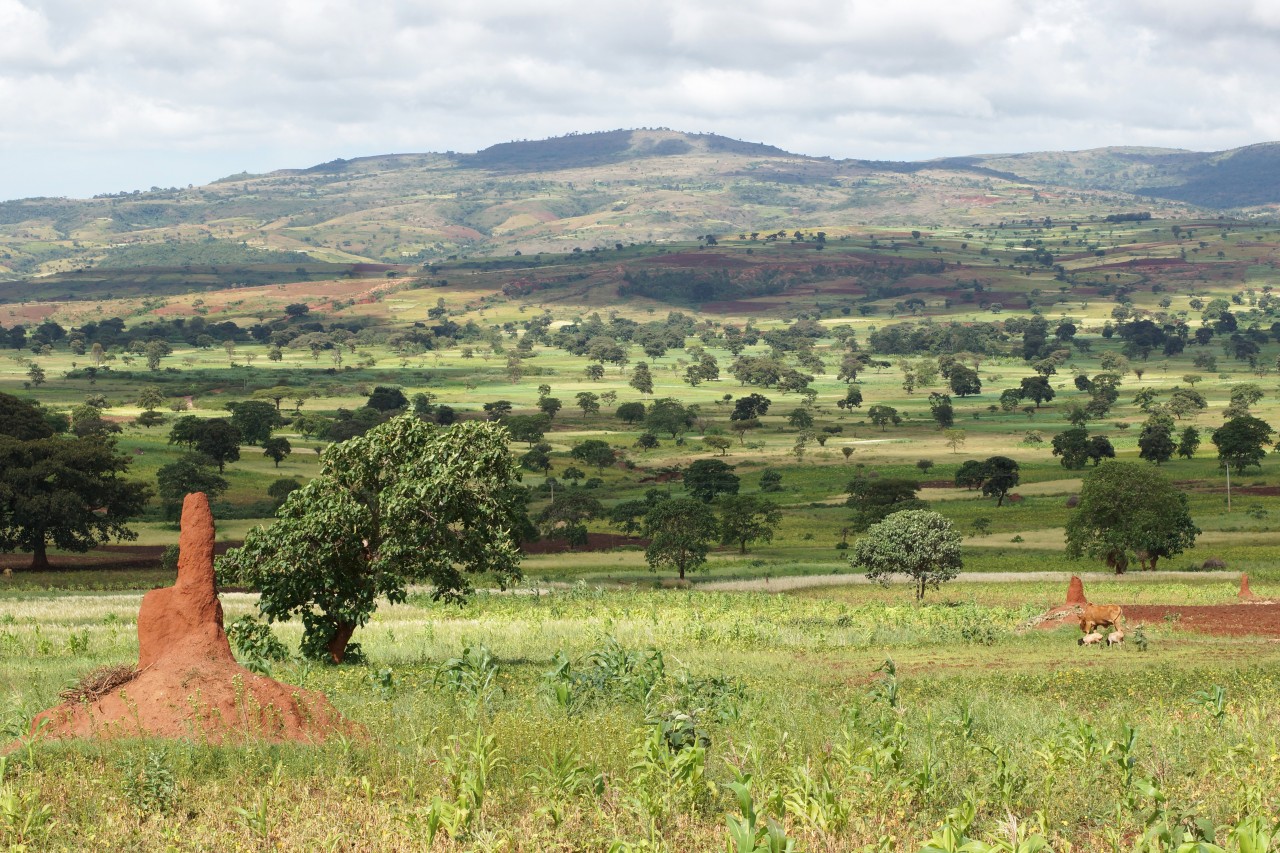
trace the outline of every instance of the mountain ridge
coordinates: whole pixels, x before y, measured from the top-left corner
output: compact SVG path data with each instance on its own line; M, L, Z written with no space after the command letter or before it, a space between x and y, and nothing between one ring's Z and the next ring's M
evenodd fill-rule
M372 155L259 174L231 175L202 186L100 196L86 200L44 198L0 202L0 275L12 279L120 263L125 252L136 265L181 265L183 254L252 266L264 252L299 253L322 263L423 263L454 257L546 252L687 239L699 235L820 227L834 233L862 228L916 226L963 227L1000 220L1097 217L1142 208L1163 216L1206 216L1222 211L1267 213L1280 202L1280 143L1261 143L1218 153L1126 147L1017 154L970 155L921 161L880 161L818 157L712 134L652 128L575 134L541 140L503 142L472 153L407 153Z

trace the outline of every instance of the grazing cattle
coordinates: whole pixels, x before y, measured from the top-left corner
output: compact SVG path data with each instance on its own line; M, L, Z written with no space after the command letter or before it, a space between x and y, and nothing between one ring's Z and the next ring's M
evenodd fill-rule
M1107 636L1107 645L1110 646L1118 645L1123 643L1125 638L1125 633L1122 629L1118 629Z
M1083 637L1078 640L1078 645L1095 645L1100 643L1103 639L1101 634L1094 632Z
M1103 605L1085 604L1080 622L1080 626L1083 633L1087 634L1099 627L1119 627L1119 623L1123 620L1123 609L1118 605Z

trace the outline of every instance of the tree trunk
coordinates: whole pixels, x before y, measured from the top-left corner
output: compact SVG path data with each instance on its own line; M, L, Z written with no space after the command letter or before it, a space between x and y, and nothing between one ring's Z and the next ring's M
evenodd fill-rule
M334 664L341 664L345 655L345 650L356 627L355 623L339 623L334 634L328 642L326 647Z
M679 567L679 579L684 581L685 577L685 568L682 563Z
M47 554L47 547L46 542L42 536L36 542L33 547L32 562L30 568L34 570L46 570L51 568Z
M740 553L745 555L747 552L747 539L742 539L741 544Z

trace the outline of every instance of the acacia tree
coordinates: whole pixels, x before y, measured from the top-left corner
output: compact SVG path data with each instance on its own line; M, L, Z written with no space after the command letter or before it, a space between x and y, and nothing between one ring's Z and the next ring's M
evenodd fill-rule
M851 546L849 559L853 566L865 570L867 578L888 585L893 575L904 574L910 577L914 586L916 599L921 601L927 588L939 588L940 584L956 577L963 565L960 546L961 536L954 530L951 522L939 513L927 510L904 510L891 514L869 528L866 535Z
M902 422L897 410L892 407L884 405L872 405L868 411L868 416L872 423L880 427L883 433L887 425L891 424L897 426Z
M981 488L983 495L988 497L995 496L998 500L996 506L1000 507L1011 489L1019 483L1019 464L1013 459L1003 456L992 456L982 463L981 470L982 483Z
M516 468L508 452L506 430L496 423L466 422L442 429L409 414L398 416L362 435L328 447L321 456L319 475L288 496L271 527L251 529L242 547L230 551L219 560L219 573L224 580L245 583L262 592L258 608L269 621L285 621L296 615L305 623L302 650L305 656L340 663L360 650L348 644L354 631L368 621L381 595L395 604L404 601L409 581L431 583L436 599L459 600L470 592L469 572L492 572L501 587L520 577L516 535L525 525Z
M1085 556L1102 560L1118 574L1124 573L1135 558L1144 569L1154 569L1159 558L1174 556L1191 547L1200 531L1191 520L1186 495L1154 468L1132 463L1107 461L1085 476L1080 494L1080 500L1066 527L1066 552L1071 559Z
M666 567L676 569L681 580L685 579L687 572L695 571L705 564L709 545L719 532L716 518L711 509L701 501L685 498L671 498L658 502L645 513L641 534L651 540L645 554L646 560L652 572Z

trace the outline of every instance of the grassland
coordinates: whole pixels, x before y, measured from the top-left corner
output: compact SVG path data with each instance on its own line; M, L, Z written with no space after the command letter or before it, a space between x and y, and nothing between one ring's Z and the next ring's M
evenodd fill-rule
M1274 820L1279 779L1275 642L1193 635L1173 623L1146 626L1148 650L1081 650L1074 629L1024 632L1020 625L1062 590L1009 584L951 588L923 608L910 605L895 591L811 591L802 596L668 591L606 592L587 588L540 595L482 596L461 609L432 604L424 595L381 610L362 638L371 660L368 668L274 664L277 678L327 692L343 712L366 728L369 738L312 746L219 747L189 742L80 743L22 749L10 756L6 786L25 810L50 808L48 820L20 838L43 848L176 846L182 849L424 849L436 824L435 850L723 850L727 817L740 814L728 782L747 781L762 824L769 815L806 851L917 849L947 821L975 815L968 836L991 842L1041 832L1055 850L1129 849L1154 827L1166 832L1192 818L1231 828L1251 817ZM6 596L0 631L0 682L9 734L88 668L131 658L137 594ZM1142 593L1161 600L1220 602L1234 594L1229 584L1164 584ZM224 595L229 620L252 609L251 595ZM579 681L552 675L566 658ZM296 644L298 632L287 624L277 633ZM896 675L875 671L892 657Z
M710 850L725 849L726 818L742 815L730 784L748 777L753 804L806 850L917 850L946 822L985 842L1044 834L1053 850L1176 850L1163 838L1202 819L1227 850L1244 850L1227 832L1280 814L1277 654L1273 638L1198 635L1173 620L1145 625L1147 651L1079 649L1074 632L1023 630L1027 620L1063 599L1060 577L1026 581L1025 573L1082 572L1091 598L1137 604L1219 604L1235 600L1237 572L1248 572L1258 595L1280 597L1280 473L1270 458L1234 482L1229 510L1209 431L1220 424L1233 387L1250 382L1265 392L1251 410L1280 424L1273 376L1280 343L1264 340L1252 365L1222 352L1221 338L1123 371L1121 398L1093 432L1110 438L1119 459L1136 460L1140 387L1166 393L1194 373L1208 406L1194 422L1207 439L1193 458L1165 462L1161 470L1183 486L1200 529L1198 546L1160 568L1198 571L1180 578L1109 579L1097 564L1070 560L1062 552L1068 500L1088 471L1064 470L1046 440L1068 425L1060 405L1088 397L1071 384L1115 353L1120 339L1102 337L1121 285L1125 310L1202 324L1193 302L1218 300L1267 333L1280 232L1248 222L1105 223L1087 220L930 230L829 227L820 253L811 234L801 242L721 239L715 248L697 244L509 260L526 268L444 263L410 276L297 282L105 301L0 304L0 325L52 317L68 326L124 316L131 325L157 315L253 324L301 301L324 321L361 319L370 328L341 359L286 347L273 363L265 345L240 342L231 350L176 345L157 371L119 350L93 378L66 375L88 363L64 349L0 352L0 388L63 410L103 394L134 476L148 480L177 454L165 427L133 424L143 386L213 417L254 392L286 383L306 396L301 412L359 409L377 384L428 393L465 414L510 399L517 413L535 412L538 384L565 402L546 437L561 477L571 448L588 437L608 441L631 463L586 471L607 507L657 486L651 478L719 452L701 440L722 430L744 494L760 491L760 472L781 472L783 520L772 541L716 551L691 590L658 588L639 547L539 554L525 558L526 588L512 595L481 594L462 608L433 604L421 589L404 605L384 606L360 636L369 665L327 668L292 660L270 664L277 678L326 692L369 738L319 746L131 742L21 748L9 760L0 780L4 842L52 848ZM140 589L165 582L160 572L79 568L0 580L0 695L8 734L94 666L125 661L137 654L133 628ZM903 390L903 369L920 355L864 370L862 409L842 410L837 328L848 325L864 345L875 330L896 323L1071 318L1089 349L1077 349L1051 378L1057 397L1038 411L1001 411L998 396L1034 373L1013 353L979 358L980 395L953 399L964 442L950 446L926 399L943 385ZM618 297L619 268L783 268L806 278L786 294L727 300L695 315L708 339L687 338L717 359L723 378L691 386L682 379L693 357L676 347L656 359L632 351L629 369L584 375L588 360L540 342L515 379L506 368L525 321L550 311L555 328L596 312L640 321L663 320L672 305ZM1008 574L1019 582L952 583L917 607L904 587L831 585L781 595L700 584L853 573L836 546L847 535L846 483L855 475L912 476L927 483L920 494L964 532L965 571ZM841 427L820 446L814 437L801 455L786 417L804 398L732 380L724 326L781 330L803 315L832 333L815 342L814 428ZM295 452L277 468L253 446L227 469L230 491L216 505L220 540L233 542L266 517L266 486L281 475L307 479L323 443L282 427ZM574 408L577 393L615 392L617 403L671 396L701 406L703 423L649 451L634 447L640 428ZM1020 500L998 508L992 499L948 485L963 460L1010 455L1021 463ZM945 261L941 272L874 294L858 275L831 271L869 258ZM458 324L474 321L486 335L433 350L410 351L389 341L393 331L427 321L432 308ZM762 427L741 441L729 431L725 398L758 391L774 400ZM139 545L167 545L177 537L157 507L138 523ZM893 406L904 423L881 430L865 414L872 404ZM643 358L653 369L655 389L642 396L627 384ZM225 595L228 619L252 611L247 593ZM1055 246L1054 266L1028 258L1030 251ZM46 381L24 388L34 361ZM298 627L275 626L296 649ZM1211 556L1226 572L1198 572Z

